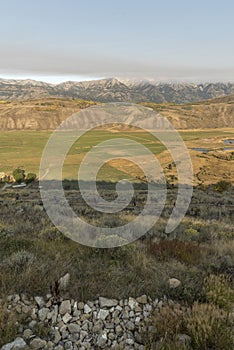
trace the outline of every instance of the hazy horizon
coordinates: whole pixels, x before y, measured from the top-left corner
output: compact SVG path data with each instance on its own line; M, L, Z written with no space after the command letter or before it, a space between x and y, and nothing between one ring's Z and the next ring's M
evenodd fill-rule
M116 79L124 82L124 80L141 81L155 82L168 84L172 83L177 84L199 84L220 83L224 83L228 84L229 83L233 84L234 80L218 80L212 79L208 80L208 79L204 80L178 79L158 79L147 77L143 78L131 77L117 77L113 76L105 77L98 77L64 76L39 76L25 75L27 76L11 75L12 74L6 75L0 75L0 80L17 80L22 81L29 80L46 83L55 85L68 82L83 82L96 81L106 79Z
M193 82L216 81L234 81L234 49L232 44L234 31L233 17L234 9L234 3L230 0L225 0L221 2L216 0L178 1L167 0L163 2L154 0L138 1L126 1L120 0L114 3L106 0L95 1L55 0L35 2L27 0L23 2L16 0L1 3L2 17L0 22L1 36L0 77L17 79L26 78L56 83L69 80L80 81L112 77L140 79L155 79L159 81L188 81Z

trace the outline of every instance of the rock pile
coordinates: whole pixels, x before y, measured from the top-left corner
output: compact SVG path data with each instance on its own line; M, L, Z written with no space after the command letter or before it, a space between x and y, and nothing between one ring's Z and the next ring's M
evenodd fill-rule
M146 321L150 316L153 309L160 306L161 301L151 299L145 295L135 299L131 298L122 300L110 299L102 297L94 301L85 303L72 300L63 300L55 304L51 295L49 295L45 298L39 296L29 300L23 295L14 295L8 297L8 308L9 312L13 311L25 316L25 322L19 325L19 332L22 336L11 343L4 345L1 350L28 349L53 349L57 350L68 349L82 350L89 349L136 349L143 350L144 346L142 343L141 335ZM44 329L48 329L47 333L42 335Z

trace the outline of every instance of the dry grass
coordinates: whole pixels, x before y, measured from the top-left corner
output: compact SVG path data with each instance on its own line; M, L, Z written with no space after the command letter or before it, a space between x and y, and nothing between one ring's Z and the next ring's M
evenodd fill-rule
M0 347L7 343L12 341L16 336L18 331L17 322L19 318L19 315L17 315L13 312L9 312L7 308L7 304L8 303L4 302L0 303Z
M211 304L204 304L194 303L191 309L189 309L185 316L184 322L185 322L188 333L192 338L193 348L198 350L207 349L231 350L234 346L233 321L233 317L225 311Z
M175 259L183 263L188 264L195 265L193 264L198 264L201 258L201 247L197 243L191 242L186 242L174 240L161 240L163 241L155 242L149 241L147 247L147 252L151 255L156 259L160 261L167 261L165 260Z
M190 307L182 307L176 304L170 303L164 306L160 309L154 312L152 318L147 324L147 332L142 334L147 349L173 350L174 349L199 350L205 350L209 349L216 350L228 350L232 349L234 345L233 322L234 320L232 315L224 310L212 304L201 304L196 302ZM187 334L191 339L184 343L179 342L179 334Z

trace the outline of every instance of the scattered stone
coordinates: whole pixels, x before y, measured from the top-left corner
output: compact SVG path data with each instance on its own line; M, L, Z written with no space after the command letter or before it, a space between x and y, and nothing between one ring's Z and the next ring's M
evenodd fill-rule
M39 308L42 308L45 304L44 298L39 296L37 296L34 298Z
M97 341L97 346L101 348L105 347L106 343L108 339L107 338L107 333L104 331L102 331L99 335Z
M55 344L58 344L61 339L61 335L59 331L56 329L55 329L53 333L53 338L54 336L53 341Z
M181 281L175 278L170 278L168 281L170 289L171 288L177 288L181 285Z
M73 350L74 349L71 341L69 341L65 343L65 349L68 350Z
M116 327L116 334L119 334L123 332L123 330L121 326L119 325L117 326Z
M72 316L68 313L66 313L63 317L62 319L65 324L69 322L72 318Z
M43 308L39 310L38 315L40 321L45 321L45 320L47 317L49 310L48 308Z
M79 310L83 310L84 309L84 305L86 305L82 302L79 302L78 304L78 308Z
M128 330L133 331L135 328L135 326L133 322L129 321L128 323L127 321L126 327Z
M185 334L178 334L177 337L178 342L183 346L187 345L191 343L191 337Z
M22 307L22 312L25 314L30 314L31 312L31 307L26 305Z
M32 320L29 324L30 325L28 325L30 329L34 329L37 324L37 321L36 320Z
M35 338L31 341L30 346L30 348L33 349L43 349L45 348L47 343L46 341L41 339L42 338Z
M99 301L100 305L101 308L108 307L112 307L118 305L118 301L115 299L108 299L103 297L99 297Z
M104 309L100 309L99 313L98 314L98 319L103 320L104 321L107 317L109 315L109 311Z
M61 315L65 315L66 313L70 314L71 312L71 304L70 300L66 300L62 301L62 302L60 306L59 312Z
M103 328L103 322L101 319L97 321L94 323L93 329L93 333L99 333Z
M128 304L132 310L137 306L137 301L133 298L130 297L129 300Z
M91 312L92 310L90 306L86 304L84 306L84 313L87 314Z
M67 290L67 288L69 284L70 278L70 274L68 273L66 274L62 277L60 278L58 282L59 282L59 286L60 290L64 290L63 291Z
M137 298L136 299L137 302L141 304L147 304L147 296L145 295L143 295Z
M80 327L79 325L75 323L72 323L68 325L68 331L71 333L79 333L80 331Z
M3 350L14 350L18 349L16 350L25 349L23 348L27 345L23 338L17 337L14 341L5 345L0 349Z
M23 338L26 340L30 339L30 338L33 334L32 330L30 329L25 329L23 333Z

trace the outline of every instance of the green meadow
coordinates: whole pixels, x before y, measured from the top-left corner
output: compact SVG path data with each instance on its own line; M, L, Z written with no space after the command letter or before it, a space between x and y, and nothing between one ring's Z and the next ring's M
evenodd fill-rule
M0 172L10 173L17 167L22 167L28 172L34 172L38 175L40 162L43 150L52 132L48 131L0 131ZM86 153L90 151L92 147L104 141L115 138L128 138L144 145L155 155L159 154L165 150L165 146L160 143L154 136L146 132L136 132L132 131L124 132L113 132L106 130L92 130L84 135L72 145L65 161L63 172L64 178L73 179L77 177L77 173L80 162ZM219 142L223 138L233 138L233 133L231 129L221 130L181 131L180 134L188 147L220 147L224 146ZM116 180L122 177L128 177L128 175L106 163L100 171L100 177L106 180ZM63 142L68 142L65 138ZM209 138L210 142L206 143Z

